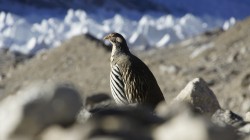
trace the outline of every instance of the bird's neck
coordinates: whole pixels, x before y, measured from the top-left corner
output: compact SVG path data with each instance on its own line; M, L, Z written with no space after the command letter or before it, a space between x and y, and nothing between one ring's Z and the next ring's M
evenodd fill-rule
M115 56L117 54L117 50L115 45L113 45L112 48L111 57Z
M123 46L123 48L120 46L113 45L112 48L111 57L110 58L110 62L113 63L116 59L117 58L122 55L130 55L130 52L128 48L127 46L124 47L127 47L127 48L124 48Z
M130 54L130 52L127 46L121 46L123 47L114 45L112 47L111 57L112 57L124 54Z

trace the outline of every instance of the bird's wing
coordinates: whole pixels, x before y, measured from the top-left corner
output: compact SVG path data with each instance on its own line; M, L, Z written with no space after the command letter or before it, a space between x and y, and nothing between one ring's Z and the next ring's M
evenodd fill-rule
M119 69L118 65L113 65L111 68L110 78L110 82L111 90L113 96L115 100L118 104L128 104L128 99L127 101L126 95L124 89L124 82L123 82L121 73Z
M126 75L125 80L127 86L126 87L126 91L128 100L132 102L136 102L141 103L145 102L145 101L148 97L151 89L154 83L152 83L152 74L150 70L148 68L140 59L133 55L132 54L129 61L131 62L127 67Z

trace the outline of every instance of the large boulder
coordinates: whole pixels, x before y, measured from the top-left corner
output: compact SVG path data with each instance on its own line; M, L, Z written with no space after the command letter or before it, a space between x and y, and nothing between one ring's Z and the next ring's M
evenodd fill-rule
M205 81L201 78L195 78L186 85L186 86L179 94L174 100L175 103L175 101L182 102L187 102L191 104L196 110L203 114L206 114L210 116L217 110L220 109L220 106L218 101L215 95L211 89L208 86Z
M166 121L159 126L154 129L153 132L153 138L156 140L183 140L187 139L194 140L221 140L219 139L235 140L239 138L236 133L234 129L230 127L221 127L212 123L207 117L205 117L197 112L196 111L190 104L184 103L180 102L182 103L171 104L169 105L165 105L165 109L162 108L164 108L164 104L159 105L156 110L158 114L162 117L164 117Z
M54 83L50 81L39 81L30 83L24 86L14 94L8 96L1 101L0 106L0 120L1 124L0 131L0 139L7 139L10 135L14 138L20 136L27 137L31 137L38 134L51 125L57 124L63 126L68 126L72 124L76 119L76 117L82 106L82 100L78 90L74 86L70 84L60 84Z

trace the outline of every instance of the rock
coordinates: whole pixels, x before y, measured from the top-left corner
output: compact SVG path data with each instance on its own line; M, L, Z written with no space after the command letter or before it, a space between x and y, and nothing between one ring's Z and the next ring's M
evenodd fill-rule
M22 63L31 58L31 56L23 54L17 52L11 51L7 48L0 48L0 81L1 81L12 76L11 73L15 70L18 65Z
M230 126L237 127L243 126L245 123L242 117L236 114L229 110L218 109L213 115L211 119L213 123L214 123L220 126L224 127L228 125Z
M172 65L167 66L162 64L159 66L159 68L161 73L164 74L166 73L171 74L177 74L180 70L180 68L178 66Z
M241 110L242 112L246 112L250 110L250 99L248 96L246 99L245 97L241 103L240 101L241 105Z
M209 88L204 80L200 78L195 78L195 79L189 82L186 86L179 94L174 100L174 102L177 101L182 101L190 103L195 109L200 111L201 113L206 114L210 116L217 110L220 109L220 106L218 101L215 95L212 91L210 88L209 90Z
M242 136L250 135L250 123L246 123L246 124L238 129L238 130Z
M85 105L87 110L91 112L95 112L106 107L110 106L112 104L112 100L111 100L110 96L104 93L98 93L100 94L95 94L90 96L86 98L86 103Z
M211 43L203 44L195 49L190 55L189 57L192 59L194 59L200 56L210 49L214 47L214 43L213 42L209 42Z
M247 112L245 116L245 121L246 121L250 122L250 112Z
M168 106L167 102L161 102L156 106L155 111L158 117L159 115L160 117L165 118L168 114Z
M169 111L168 116L165 123L161 125L154 130L153 131L153 139L156 140L183 140L187 139L194 140L222 140L220 139L234 140L238 139L238 137L233 128L225 128L214 125L208 120L204 117L200 115L196 115L189 106L188 104L182 104L182 105L172 109L172 111ZM177 105L172 105L175 106Z
M65 128L58 126L54 126L56 125L52 126L47 129L39 136L40 138L40 140L83 140L84 138L84 133L86 129L85 130L84 126L80 125L75 125L69 128Z
M4 78L5 80L6 75L3 73L1 73L0 76L0 80L1 82Z
M250 134L248 135L241 140L250 140Z
M239 59L240 53L239 52L235 52L235 53L230 55L227 59L227 62L230 63L237 62Z
M86 122L92 115L93 114L84 108L83 107L79 113L78 112L77 118L77 122L82 124Z
M243 78L241 82L241 86L244 87L248 87L250 84L250 73L247 73Z
M15 94L14 95L10 95L5 98L1 100L0 107L0 121L2 125L0 125L0 139L4 139L3 140L7 139L17 126L20 121L21 121L24 107L25 105L26 104L32 100L33 100L39 97L38 91L38 85L40 85L44 83L40 81L41 82L33 82L33 84L28 86L25 86Z
M162 118L167 119L172 118L182 113L187 112L194 114L201 114L195 110L192 106L192 105L186 102L174 102L171 104L167 104L166 102L162 102L158 104L155 110L156 115Z
M12 134L12 138L23 136L31 137L39 133L47 127L51 125L58 124L56 125L66 126L70 125L75 121L77 113L79 112L82 105L82 100L77 89L73 85L67 84L57 84L52 82L44 81L37 81L30 84L26 85L22 88L15 94L7 97L2 100L0 106L0 114L1 116L0 121L3 125L0 129L4 131L0 132L1 139L5 139Z
M135 140L139 139L144 140L148 140L152 139L150 134L152 127L160 124L164 121L151 113L147 110L141 108L129 107L120 107L118 108L109 108L102 110L101 110L94 114L93 115L85 125L85 127L89 129L88 131L87 137L94 140L95 139L102 138L115 139L113 138L120 139Z
M6 78L8 74L7 74L10 70L11 68L12 70L15 64L15 55L12 53L7 50L9 49L0 49L0 81Z
M170 140L183 139L202 140L206 140L208 136L207 135L207 131L205 125L203 121L199 119L190 117L186 117L185 115L181 115L166 123L157 128L156 129L153 134L153 138L156 140Z

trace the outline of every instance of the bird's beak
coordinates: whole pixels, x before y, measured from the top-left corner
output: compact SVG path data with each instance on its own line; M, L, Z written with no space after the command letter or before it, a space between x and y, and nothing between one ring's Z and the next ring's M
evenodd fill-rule
M104 37L103 40L108 40L110 37L110 35L108 35Z

